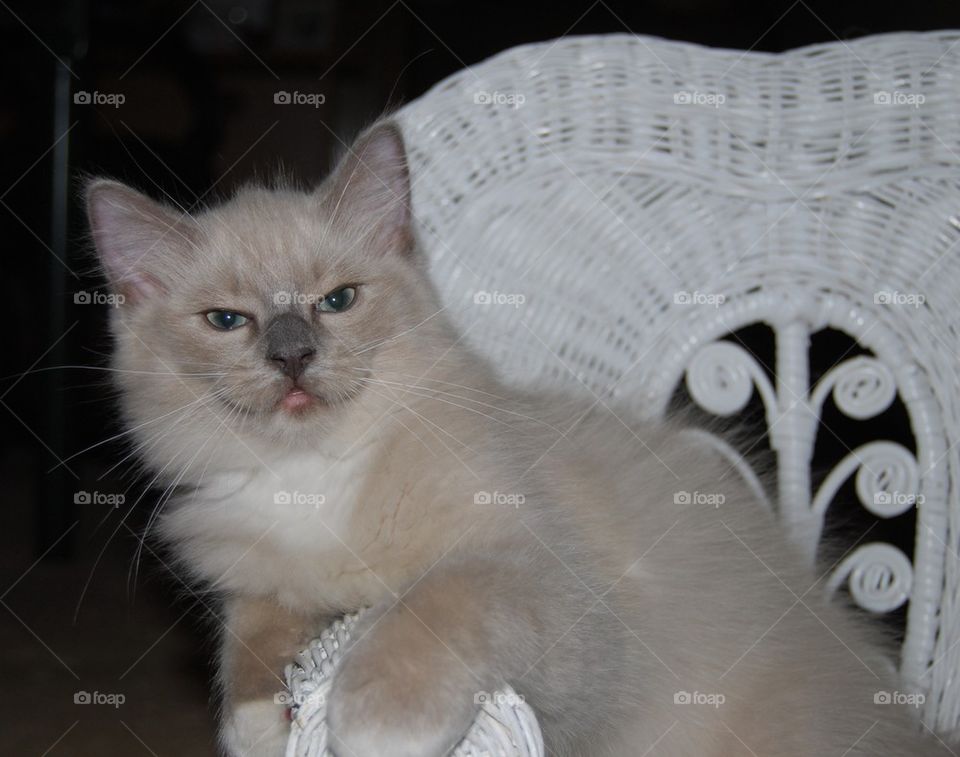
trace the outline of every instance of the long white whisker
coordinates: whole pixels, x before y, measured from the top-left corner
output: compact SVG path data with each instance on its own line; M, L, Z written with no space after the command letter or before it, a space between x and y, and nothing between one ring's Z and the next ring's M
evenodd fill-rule
M375 390L372 386L368 385L367 389L375 394L392 402L401 408L411 413L425 424L436 429L451 439L458 445L476 454L476 450L458 439L449 432L428 418L419 413L411 407L403 403L394 397L383 394ZM443 446L469 469L466 465L446 443L429 428L428 428Z
M97 480L101 480L119 466L132 457L138 455L146 449L152 449L163 437L167 435L182 421L190 416L190 411L199 409L213 403L225 394L229 389L225 387L199 397L187 405L178 409L180 416L168 427L137 444L119 460L102 474ZM172 413L168 413L160 417L166 417ZM149 423L159 419L153 419Z
M185 405L177 408L161 415L140 423L133 427L126 429L70 455L59 462L47 471L48 474L65 463L77 457L98 447L131 434L144 427L160 421L176 413L185 411L200 402L205 401L208 397L202 396L200 398L193 400Z
M516 428L509 423L479 410L433 395L429 393L422 393L415 390L411 387L407 387L404 391L404 395L409 394L419 398L432 400L444 403L478 415L500 424L508 428ZM392 386L379 380L363 378L357 380L369 384L376 384L386 387Z
M416 396L448 402L432 395L440 394L451 398L473 403L506 414L511 415L543 425L558 433L563 432L544 420L464 396L455 394L438 389L382 379L360 378L359 381L375 381L383 385L392 385L408 390ZM477 413L498 422L504 422L491 416L471 408L450 401L447 403L469 411ZM425 393L417 394L417 390Z

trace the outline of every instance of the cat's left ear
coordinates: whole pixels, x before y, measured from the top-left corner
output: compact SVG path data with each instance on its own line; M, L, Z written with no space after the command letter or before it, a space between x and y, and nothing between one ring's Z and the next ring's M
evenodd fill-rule
M85 196L91 235L104 272L113 290L123 294L131 305L161 295L174 284L185 255L194 247L195 226L186 212L178 212L119 182L107 179L93 179L86 185Z
M376 124L361 135L320 189L324 209L331 219L331 223L341 225L364 238L363 246L376 252L410 254L414 246L414 235L412 225L410 176L402 133L397 125L389 120Z

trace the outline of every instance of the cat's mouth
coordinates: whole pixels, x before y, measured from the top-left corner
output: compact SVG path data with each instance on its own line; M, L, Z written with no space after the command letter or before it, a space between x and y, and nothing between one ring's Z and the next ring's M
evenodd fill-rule
M320 396L307 390L296 384L288 388L278 402L276 407L281 411L296 415L305 413L318 406L326 405L325 400Z
M225 407L241 416L256 416L263 417L271 415L292 420L308 418L319 412L330 410L354 398L358 393L358 387L341 388L336 385L328 386L323 382L312 382L292 381L288 379L281 384L266 390L260 388L257 396L242 400L238 398L220 395L217 398Z

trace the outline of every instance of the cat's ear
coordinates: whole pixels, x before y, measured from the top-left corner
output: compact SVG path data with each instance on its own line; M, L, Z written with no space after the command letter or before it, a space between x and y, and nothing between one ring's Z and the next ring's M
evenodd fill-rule
M85 189L85 201L92 239L107 278L112 288L126 297L127 302L134 304L163 291L163 269L172 263L177 251L189 250L193 245L194 225L189 216L162 205L143 194L117 181L97 178L88 182Z
M379 252L410 253L414 244L410 199L411 192L409 170L402 133L396 123L385 121L376 124L360 136L321 188L323 207L334 224L344 224L354 233L364 236L363 247Z

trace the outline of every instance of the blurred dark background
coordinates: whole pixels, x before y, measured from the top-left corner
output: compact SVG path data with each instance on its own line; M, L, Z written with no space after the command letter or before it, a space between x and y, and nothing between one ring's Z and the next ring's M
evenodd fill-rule
M960 27L960 7L954 2L733 2L729 0L661 0L657 2L495 2L287 0L225 0L113 2L0 2L3 95L0 99L0 220L3 243L2 349L0 486L5 495L0 517L0 680L0 752L13 755L213 755L212 707L208 703L213 605L195 594L147 547L136 575L133 553L156 495L144 490L122 444L109 441L71 458L116 433L112 396L98 366L105 364L107 306L94 301L103 284L89 275L77 189L82 175L104 173L127 181L157 196L168 195L186 207L226 194L239 183L283 167L305 183L320 179L344 141L385 108L414 99L446 76L511 46L569 35L634 32L730 48L771 51L889 31ZM275 92L322 94L319 107L276 105ZM124 697L123 705L74 704L75 694L94 691Z

